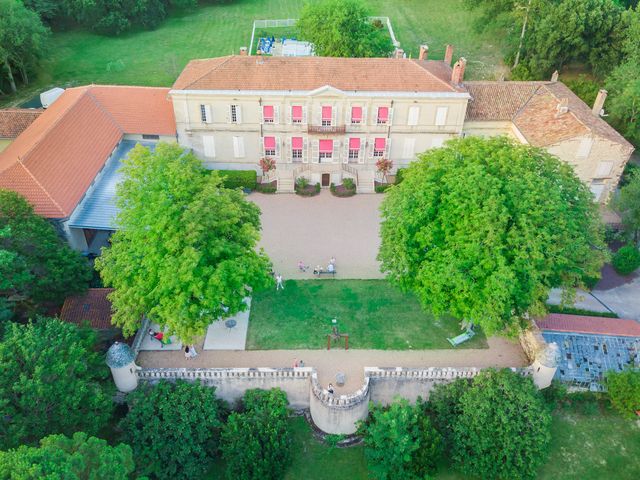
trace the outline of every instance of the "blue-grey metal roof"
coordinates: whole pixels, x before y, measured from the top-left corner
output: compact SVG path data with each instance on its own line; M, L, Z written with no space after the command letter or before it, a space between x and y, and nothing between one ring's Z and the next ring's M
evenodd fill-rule
M116 187L122 176L119 170L123 161L138 142L152 150L156 147L154 142L139 142L131 140L122 140L113 152L94 184L89 190L80 204L73 213L69 222L69 227L103 230L116 230L115 220L118 210L115 203L116 193Z
M108 349L106 356L106 363L111 368L121 368L128 365L135 360L135 355L132 349L126 343L116 342Z
M560 350L560 357L555 378L582 387L595 391L604 391L604 376L608 370L621 371L627 368L640 367L640 337L613 336L597 334L585 334L549 331L544 330L541 334L547 343L556 342Z

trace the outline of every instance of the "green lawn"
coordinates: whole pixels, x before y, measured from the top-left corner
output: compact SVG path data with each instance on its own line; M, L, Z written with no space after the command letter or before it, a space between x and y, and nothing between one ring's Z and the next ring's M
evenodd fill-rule
M92 83L170 86L189 59L214 57L238 52L239 47L249 45L253 19L297 18L303 0L234 0L201 5L197 10L173 15L156 30L131 33L118 37L106 37L83 31L55 32L49 43L49 51L34 84L21 90L18 96L0 99L0 103L15 104L52 85L78 85ZM456 44L455 56L464 55L469 62L467 69L470 78L494 78L503 56L499 35L478 34L472 30L471 23L476 14L463 9L462 0L369 0L374 15L389 16L398 39L407 53L417 56L418 44L425 42L430 45L430 58L443 58L445 43Z
M331 332L331 319L337 318L341 332L349 333L349 347L359 349L380 349L395 350L452 348L445 338L461 334L458 321L451 317L437 318L422 309L415 297L401 292L382 280L327 280L287 281L284 290L278 291L274 289L255 294L252 301L247 344L247 349L317 349L326 348L326 335ZM486 348L486 340L480 332L476 337L456 348Z
M572 407L555 412L552 428L552 440L549 460L539 471L538 480L600 480L604 479L633 480L640 478L640 423L626 420L607 410L581 413ZM325 480L367 480L363 445L346 448L332 448L316 439L303 416L290 419L293 435L293 462L283 479L287 480L302 479ZM444 467L433 477L437 480L465 480L469 478ZM219 462L207 478L222 478L223 466Z

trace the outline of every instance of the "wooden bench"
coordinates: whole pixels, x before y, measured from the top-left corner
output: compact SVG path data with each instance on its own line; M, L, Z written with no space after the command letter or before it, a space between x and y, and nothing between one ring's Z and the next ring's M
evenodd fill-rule
M334 277L335 277L336 273L336 272L335 268L333 271L324 270L318 271L314 270L313 273L316 276L320 277L323 275L330 275Z
M467 341L475 336L475 332L472 330L467 330L466 332L453 338L447 338L447 339L452 346L455 347Z

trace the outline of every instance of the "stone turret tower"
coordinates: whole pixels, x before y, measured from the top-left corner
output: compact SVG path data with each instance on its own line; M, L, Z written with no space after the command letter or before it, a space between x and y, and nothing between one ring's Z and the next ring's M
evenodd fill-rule
M126 393L132 391L137 387L138 383L137 371L140 367L135 364L135 354L127 344L119 342L115 342L109 349L106 356L106 362L110 369L116 386L119 391Z
M543 389L549 387L556 372L560 357L559 348L557 344L554 342L546 345L546 347L539 352L531 366L533 377L533 381L538 389Z

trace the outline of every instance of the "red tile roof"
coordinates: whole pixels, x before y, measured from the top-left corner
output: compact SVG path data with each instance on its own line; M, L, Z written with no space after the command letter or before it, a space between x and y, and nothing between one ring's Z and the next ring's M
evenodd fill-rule
M114 289L106 288L93 288L88 290L86 294L78 296L68 297L65 301L60 314L60 318L65 321L79 325L83 325L88 324L91 328L98 329L107 329L114 328L111 323L111 302L107 299L107 295L111 293Z
M561 82L537 81L500 81L496 82L478 81L464 82L464 86L472 97L468 104L465 120L474 121L512 121L529 143L536 146L547 146L568 139L591 133L621 144L631 152L634 148L629 142L604 120L598 116L593 115L591 109L565 85ZM562 99L567 99L569 109L565 114L557 115L557 106Z
M45 111L12 143L0 155L0 187L16 191L28 199L37 213L49 218L66 218L71 214L115 147L125 134L142 134L175 135L175 121L171 102L168 98L168 88L104 86L88 86L68 89Z
M0 138L7 138L12 139L17 137L44 111L41 109L8 108L10 109L0 109Z
M328 85L344 91L391 91L414 92L464 92L465 90L450 83L451 68L441 61L424 61L408 59L380 58L289 57L233 56L195 60L189 62L174 84L172 89L181 90L287 90L310 91Z
M612 318L551 313L542 319L536 320L537 326L542 330L577 333L617 336L640 337L640 322L634 321L636 320Z

